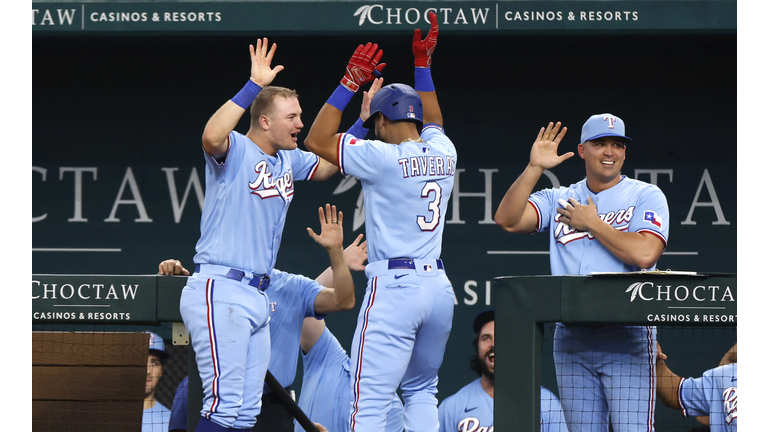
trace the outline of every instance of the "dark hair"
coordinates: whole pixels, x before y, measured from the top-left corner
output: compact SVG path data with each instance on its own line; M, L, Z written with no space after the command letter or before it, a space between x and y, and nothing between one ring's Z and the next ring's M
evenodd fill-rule
M149 354L157 356L162 366L164 366L166 361L169 356L168 354L162 351L153 349L149 349Z
M478 376L482 376L482 370L483 372L482 366L483 360L479 358L478 345L479 339L477 334L473 338L472 346L474 351L473 355L469 357L469 365L471 370L478 374Z

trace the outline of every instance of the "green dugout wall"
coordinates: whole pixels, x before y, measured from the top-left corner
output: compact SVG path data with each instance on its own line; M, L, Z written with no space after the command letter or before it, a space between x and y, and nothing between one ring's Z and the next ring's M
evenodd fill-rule
M240 89L249 75L248 44L265 35L278 44L275 62L285 66L274 84L295 88L300 95L306 134L316 113L334 89L355 46L372 40L384 48L385 81L413 83L411 34L430 7L440 14L440 38L434 57L433 75L448 134L458 149L456 184L448 205L442 255L456 295L454 324L441 371L438 398L443 399L477 377L468 368L472 337L471 321L478 312L496 305L496 276L549 275L547 236L508 234L493 224L493 214L507 188L523 170L538 129L553 120L570 127L561 151L575 151L583 122L593 113L611 112L623 118L634 144L628 149L623 174L659 185L670 205L670 244L658 264L661 269L736 273L737 194L736 167L736 1L691 1L309 2L32 2L32 273L151 275L163 259L176 258L192 269L204 193L204 165L199 137L207 120L220 105ZM332 202L344 212L347 243L365 230L360 183L338 175L325 182L298 183L275 267L314 278L329 265L325 252L306 235L306 226L316 226L317 207ZM584 177L583 161L574 157L543 176L536 189L574 183ZM348 349L358 308L328 317L328 325ZM354 123L362 96L356 95L343 115L342 128ZM550 361L543 356L543 385L555 391ZM363 298L364 274L354 274L358 298ZM154 13L170 14L170 21L150 21ZM243 117L236 130L246 132L249 120ZM711 348L718 359L727 346ZM705 366L704 359L694 359L692 367Z
M659 275L647 273L618 275L584 276L505 276L494 279L496 315L496 343L497 357L494 426L496 430L538 431L540 386L542 382L542 343L544 335L543 323L562 322L572 325L602 325L612 323L639 325L715 327L735 328L737 323L737 284L735 275ZM129 318L119 320L125 324L155 324L182 321L177 305L186 277L94 275L32 275L33 324L97 324L116 321L113 316ZM194 361L191 356L189 371L190 375L188 425L196 425L202 395ZM665 352L678 352L683 358L676 365L688 363L682 370L702 372L716 365L700 366L693 358L685 358L681 349L692 345L691 340L674 340L677 349L666 344ZM657 421L670 415L658 406ZM722 352L735 342L735 334L731 332L731 336ZM710 343L714 346L724 343L719 340Z

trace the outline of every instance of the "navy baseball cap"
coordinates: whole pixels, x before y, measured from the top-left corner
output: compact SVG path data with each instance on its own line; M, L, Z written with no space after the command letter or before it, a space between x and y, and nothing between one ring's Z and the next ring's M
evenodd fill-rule
M493 309L489 309L479 313L474 320L473 327L475 334L479 333L483 326L488 323L495 320L495 315Z
M150 352L156 355L162 359L167 359L170 355L165 349L165 344L163 339L158 335L152 332L146 331L150 335L149 348Z
M582 128L581 139L581 144L600 137L613 136L621 137L627 141L632 142L631 138L625 136L625 125L623 120L617 116L608 113L592 115L584 124Z

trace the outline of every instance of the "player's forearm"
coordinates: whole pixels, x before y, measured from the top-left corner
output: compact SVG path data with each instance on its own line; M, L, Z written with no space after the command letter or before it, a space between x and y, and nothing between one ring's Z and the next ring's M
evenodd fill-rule
M443 126L443 119L440 107L437 99L436 92L423 92L417 90L422 102L423 112L423 120L424 124L435 124Z
M327 103L323 106L314 121L304 142L308 150L316 154L327 161L335 165L338 163L336 159L336 135L339 129L342 113L342 111L337 108Z
M324 274L330 270L332 280L333 288L332 294L328 300L316 308L317 312L323 313L327 313L351 309L355 305L354 284L351 273L345 261L343 249L341 247L328 249L329 256L331 260L331 266Z
M495 223L504 229L511 232L532 232L536 227L536 220L524 218L525 212L527 207L528 199L540 177L543 172L543 169L528 165L524 171L510 187L501 201L494 217Z
M334 294L339 310L348 310L354 307L355 301L354 284L351 273L345 259L343 249L339 247L328 251L331 261L331 267L333 272Z
M206 152L214 156L218 156L227 152L227 138L230 132L232 132L245 112L245 110L231 101L228 101L220 107L208 121L203 132L202 139L203 146Z
M333 279L333 271L332 267L328 267L314 280L321 285L328 288L333 287L334 280Z
M658 239L635 232L625 232L617 230L610 225L600 219L596 219L589 227L589 232L613 255L618 259L631 266L642 269L647 269L651 268L655 265L659 258L663 249L663 244Z
M656 365L657 375L657 395L660 401L666 406L673 409L681 409L678 396L678 389L681 379L669 369L663 360L659 360Z

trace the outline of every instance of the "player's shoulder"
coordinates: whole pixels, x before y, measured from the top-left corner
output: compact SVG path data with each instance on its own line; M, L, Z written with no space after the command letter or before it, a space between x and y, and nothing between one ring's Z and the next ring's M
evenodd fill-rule
M702 375L708 376L714 379L721 378L733 379L734 384L736 382L735 378L737 377L737 363L731 363L714 368L707 371Z
M323 287L316 281L303 275L286 272L277 269L273 269L270 273L270 288L282 287L287 285L304 287L311 286L316 286Z
M462 404L466 402L466 400L471 399L476 392L478 387L482 388L480 385L480 378L476 379L463 387L458 391L444 400L442 404Z
M663 192L657 185L640 180L624 176L621 182L625 188L631 189L638 193L659 193L663 195Z
M541 389L541 398L544 399L557 399L557 397L553 392L546 388L542 386Z
M428 124L423 127L420 135L422 139L431 144L438 145L443 145L448 146L452 149L455 150L454 146L451 140L445 133L443 127L436 124Z

